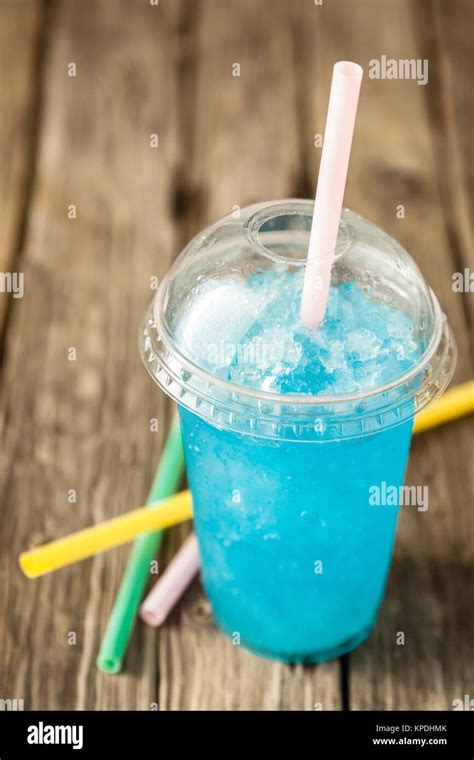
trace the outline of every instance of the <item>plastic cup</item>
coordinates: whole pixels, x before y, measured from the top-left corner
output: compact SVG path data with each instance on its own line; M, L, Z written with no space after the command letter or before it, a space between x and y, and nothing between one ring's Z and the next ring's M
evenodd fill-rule
M291 200L252 205L211 225L190 242L163 281L148 312L139 337L143 360L152 377L179 405L188 478L193 497L195 529L198 538L203 580L218 625L232 642L260 655L292 663L325 661L349 651L364 641L374 624L389 572L399 508L395 505L372 505L373 487L403 484L415 414L441 395L454 372L456 349L451 331L435 297L407 252L377 227L348 210L343 211L331 280L337 298L326 314L326 321L337 313L339 288L352 284L363 291L368 302L409 316L413 327L410 340L416 342L417 360L407 369L401 360L399 374L387 380L376 366L366 388L328 395L257 390L233 381L240 340L251 328L257 316L279 321L272 298L262 305L257 287L263 275L275 276L275 290L283 278L295 278L294 298L301 299L301 268L305 266L313 208L311 201ZM212 361L227 371L210 371L207 359L213 351Z

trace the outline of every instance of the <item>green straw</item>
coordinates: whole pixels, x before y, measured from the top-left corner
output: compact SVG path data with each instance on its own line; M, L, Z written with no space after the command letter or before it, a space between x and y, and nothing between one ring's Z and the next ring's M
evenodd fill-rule
M135 540L125 572L115 601L96 661L97 666L103 673L114 674L120 672L142 598L149 578L150 566L159 549L163 534L161 530L153 533L144 533ZM177 491L184 472L184 456L178 417L173 422L164 447L146 503L152 503L172 495Z

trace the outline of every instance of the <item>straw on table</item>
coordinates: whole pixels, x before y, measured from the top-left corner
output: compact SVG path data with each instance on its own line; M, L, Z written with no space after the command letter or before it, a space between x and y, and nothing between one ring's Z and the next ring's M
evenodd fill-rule
M162 532L142 534L135 542L116 598L96 661L97 667L105 673L114 674L120 671L146 584L149 578L150 564L157 554L162 538ZM176 417L170 430L147 501L153 502L170 495L176 491L184 473L184 456L178 419Z
M140 609L140 616L149 626L158 627L165 621L169 613L199 571L200 564L197 538L193 532L185 541L166 569L163 575L156 583L145 599Z
M121 515L22 553L19 559L20 566L27 577L34 578L119 546L148 531L158 531L190 519L192 515L192 499L189 491L183 491L156 503L130 511Z
M416 416L414 426L414 433L418 433L474 412L474 381L470 381L458 385L444 393L436 403L421 412Z

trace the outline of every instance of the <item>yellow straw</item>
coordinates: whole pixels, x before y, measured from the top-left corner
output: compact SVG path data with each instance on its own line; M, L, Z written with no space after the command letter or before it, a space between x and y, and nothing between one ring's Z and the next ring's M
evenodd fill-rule
M192 505L190 491L184 491L154 504L139 508L117 517L22 553L19 558L20 567L28 578L33 578L39 576L133 540L139 533L160 530L192 518Z
M34 578L132 540L139 534L163 529L192 518L192 505L190 491L184 491L152 505L140 508L21 554L19 558L20 566L27 577ZM470 381L448 391L431 407L416 416L414 430L417 433L474 412L474 381Z
M415 419L414 429L414 433L418 433L456 419L474 412L474 381L470 381L457 386L443 394L439 400L430 407L418 414Z

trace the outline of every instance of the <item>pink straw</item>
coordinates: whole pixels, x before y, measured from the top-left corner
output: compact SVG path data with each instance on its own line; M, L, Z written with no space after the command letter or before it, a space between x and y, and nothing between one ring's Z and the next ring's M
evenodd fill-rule
M194 532L185 541L161 577L156 583L145 599L140 609L140 616L149 626L158 627L163 623L198 571L200 566L197 540Z
M334 66L319 174L315 202L303 291L301 310L301 321L310 328L315 328L323 321L326 310L332 266L334 259L356 115L363 70L359 65L351 62L341 61Z

